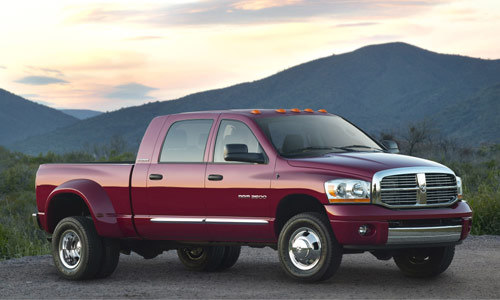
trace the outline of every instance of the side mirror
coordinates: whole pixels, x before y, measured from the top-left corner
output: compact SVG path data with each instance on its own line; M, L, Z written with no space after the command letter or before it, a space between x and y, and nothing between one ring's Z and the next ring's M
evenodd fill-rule
M226 144L224 148L224 157L225 161L232 161L243 162L256 163L260 164L265 163L265 159L262 153L249 153L247 145L243 144Z
M382 143L389 152L392 153L396 154L400 153L398 145L395 141L391 140L383 140Z

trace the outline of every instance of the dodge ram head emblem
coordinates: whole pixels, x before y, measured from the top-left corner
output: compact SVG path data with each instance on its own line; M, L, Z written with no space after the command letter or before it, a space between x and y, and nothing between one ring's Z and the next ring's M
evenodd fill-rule
M426 191L426 183L423 183L419 185L419 188L422 193L425 193Z

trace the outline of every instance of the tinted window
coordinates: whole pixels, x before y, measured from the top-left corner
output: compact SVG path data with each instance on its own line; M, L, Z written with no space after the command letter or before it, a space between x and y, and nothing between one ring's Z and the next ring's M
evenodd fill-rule
M289 157L299 157L316 156L334 152L365 151L383 151L380 146L365 134L350 123L337 116L284 116L278 117L260 118L255 120L282 156Z
M218 131L215 148L214 158L214 162L225 162L224 157L224 149L226 144L243 144L247 146L249 153L264 153L258 141L252 132L247 125L239 121L229 120L222 120ZM226 162L228 163L235 163L233 162Z
M203 162L205 149L208 137L213 121L214 120L186 120L173 123L169 129L163 145L160 157L160 162Z

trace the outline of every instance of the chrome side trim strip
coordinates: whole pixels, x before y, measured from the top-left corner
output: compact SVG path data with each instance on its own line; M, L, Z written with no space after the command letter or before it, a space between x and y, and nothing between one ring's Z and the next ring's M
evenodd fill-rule
M150 219L151 222L156 223L195 223L199 224L203 223L216 224L252 224L256 225L263 224L268 224L270 221L263 219L254 219L232 218L207 218L185 217L160 217L158 218L154 218Z
M152 218L150 221L154 223L204 223L204 218L183 217L162 217L160 218Z
M266 224L270 223L266 220L262 219L249 219L229 218L207 218L206 217L205 222L209 223L228 224Z
M460 239L462 230L462 225L455 225L453 226L420 227L391 228L389 228L387 244L389 245L400 244L412 244L433 243L456 242Z

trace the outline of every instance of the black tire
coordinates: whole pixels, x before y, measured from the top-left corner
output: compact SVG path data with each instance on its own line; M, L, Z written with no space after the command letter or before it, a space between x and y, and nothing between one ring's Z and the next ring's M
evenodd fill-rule
M280 233L278 243L278 252L281 265L287 275L294 279L309 282L321 281L331 278L337 270L341 262L342 256L342 247L337 243L328 220L323 214L311 212L296 215L287 221ZM305 251L300 246L305 246ZM291 247L295 243L295 247ZM296 249L294 253L292 249Z
M58 223L54 231L52 238L52 254L55 265L61 276L70 280L78 280L91 278L95 276L100 269L102 258L102 242L100 237L98 236L92 220L82 216L75 216L65 218Z
M419 248L403 250L398 254L394 256L395 263L404 274L409 277L426 278L436 276L445 271L450 265L454 257L455 246L445 246L447 247L423 248Z
M102 238L102 245L103 249L102 256L102 262L99 270L95 276L95 278L105 278L110 276L115 270L118 264L120 255L120 244L119 240L107 238Z
M177 249L177 253L180 260L188 269L196 271L216 271L220 266L223 260L225 252L225 247L221 246L193 246L191 247L184 247Z
M241 250L241 246L225 246L224 256L221 263L218 268L218 270L225 270L231 268L237 261L240 255Z

